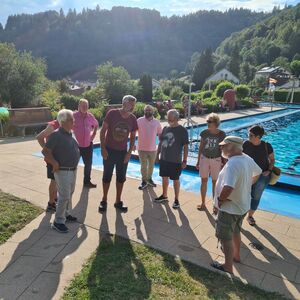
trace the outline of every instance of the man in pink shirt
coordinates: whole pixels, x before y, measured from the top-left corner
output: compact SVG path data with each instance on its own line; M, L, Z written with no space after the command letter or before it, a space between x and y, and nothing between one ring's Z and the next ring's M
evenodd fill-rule
M79 146L80 152L80 156L81 154L84 164L84 186L90 188L94 188L98 185L91 183L91 174L93 151L93 141L97 132L98 126L98 122L92 113L88 112L89 104L86 99L80 99L78 109L78 111L73 114L75 122L73 129L76 138Z
M156 185L152 179L152 175L157 153L156 141L156 137L161 135L162 130L161 125L159 121L153 117L154 111L153 107L147 104L144 109L144 116L137 120L138 126L138 149L141 166L142 182L138 189L142 190L149 186L156 187Z

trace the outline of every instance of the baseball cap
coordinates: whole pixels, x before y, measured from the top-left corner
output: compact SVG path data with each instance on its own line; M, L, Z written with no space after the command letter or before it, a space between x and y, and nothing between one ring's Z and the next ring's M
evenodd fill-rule
M239 137L235 136L227 136L223 141L218 144L221 145L234 144L234 145L242 147L243 143L243 139Z

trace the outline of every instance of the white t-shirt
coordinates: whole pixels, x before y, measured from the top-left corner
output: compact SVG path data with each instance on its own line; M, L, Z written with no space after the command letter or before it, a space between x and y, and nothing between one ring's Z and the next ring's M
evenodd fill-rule
M246 213L250 208L251 198L251 194L252 178L258 175L262 172L261 168L256 164L252 158L245 154L241 154L243 155L234 156L230 158L221 171L218 178L216 185L214 202L216 207L218 207L218 202L217 198L219 197L224 186L229 186L233 188L233 190L228 199L232 200L222 203L220 210L226 212L230 214L242 215Z

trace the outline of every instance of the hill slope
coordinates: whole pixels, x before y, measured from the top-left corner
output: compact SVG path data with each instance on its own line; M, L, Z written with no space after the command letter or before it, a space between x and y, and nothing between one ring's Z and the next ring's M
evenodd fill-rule
M216 51L216 52L224 62L234 59L240 62L241 67L247 63L249 69L253 66L257 67L263 65L279 64L284 65L284 64L288 65L291 60L296 56L300 57L300 4L293 7L290 7L276 13L272 16L250 27L239 32L234 33L228 38L223 41Z
M95 10L85 9L80 13L70 10L66 16L62 12L49 11L32 15L23 14L9 17L4 30L0 30L0 42L14 42L18 50L30 50L36 56L44 57L48 65L48 77L57 78L77 73L86 78L92 76L95 66L109 60L118 65L123 65L133 76L137 76L144 72L148 72L154 75L166 75L173 69L183 70L190 56L196 51L200 51L208 47L214 49L227 37L232 33L252 25L266 17L265 13L256 13L245 9L231 10L225 12L209 11L201 11L181 17L175 16L170 18L162 17L158 11L134 8L115 7L110 10L101 10L98 6Z

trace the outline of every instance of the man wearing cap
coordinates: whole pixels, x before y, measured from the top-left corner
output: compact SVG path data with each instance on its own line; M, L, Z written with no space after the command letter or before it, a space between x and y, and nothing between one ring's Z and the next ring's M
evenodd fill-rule
M216 236L221 243L222 250L225 256L225 263L221 264L216 261L210 265L218 270L233 274L233 262L240 262L240 251L241 237L240 233L244 217L250 208L251 198L251 186L259 177L262 171L252 158L247 155L242 153L243 145L243 141L240 137L228 136L220 143L223 157L228 160L219 175L216 185L214 204L219 209L216 225Z

